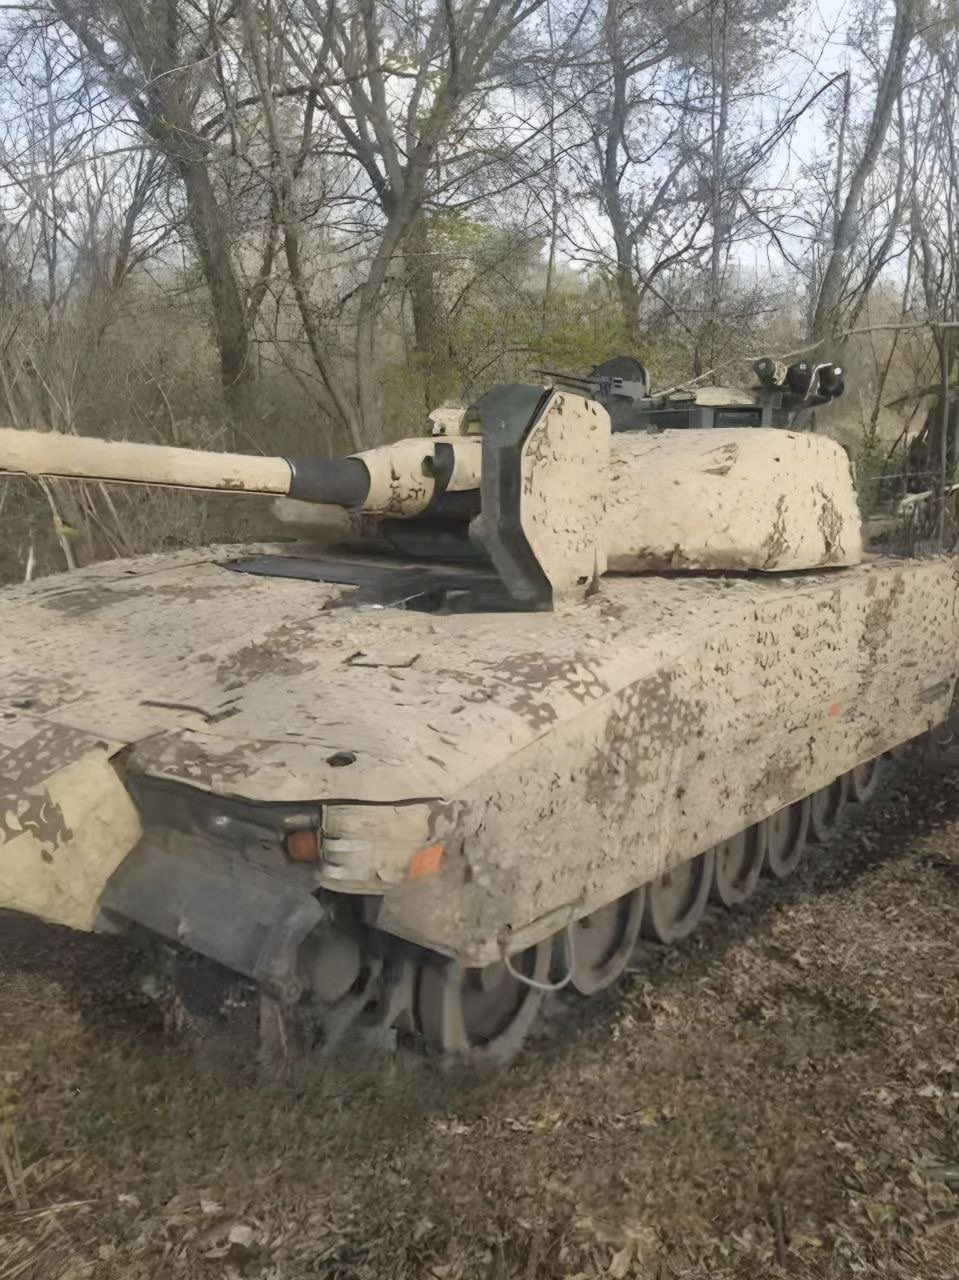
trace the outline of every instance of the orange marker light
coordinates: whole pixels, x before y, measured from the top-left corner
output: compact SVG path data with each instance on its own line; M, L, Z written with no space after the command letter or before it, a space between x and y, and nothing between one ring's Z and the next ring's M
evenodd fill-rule
M445 846L441 841L424 847L416 851L411 857L408 869L407 878L411 880L418 879L435 872L440 868L445 852Z
M298 862L316 862L320 860L320 842L318 830L311 828L302 828L290 832L285 838L285 846L288 857L292 860Z

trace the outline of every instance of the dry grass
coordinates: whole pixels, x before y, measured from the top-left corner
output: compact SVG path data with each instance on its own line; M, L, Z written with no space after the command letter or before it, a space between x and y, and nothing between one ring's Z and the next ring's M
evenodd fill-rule
M238 543L283 537L284 529L271 516L271 499L262 496L225 493L202 494L150 486L105 485L88 489L101 513L108 513L101 491L108 490L117 520L91 525L96 558L109 558L123 549L133 556L219 543ZM33 577L62 572L65 565L48 509L36 487L26 480L0 478L0 586L23 581L32 550Z
M1 1280L165 1280L423 1277L531 1280L571 1277L727 1278L872 1276L954 1280L959 1256L959 1205L949 1186L959 1150L959 1046L957 1040L959 885L959 785L945 778L914 779L876 808L857 836L846 833L786 888L768 888L739 916L715 915L690 945L669 953L643 952L622 988L588 1005L556 1000L539 1041L506 1076L481 1079L406 1057L301 1070L285 1081L259 1079L243 1045L194 1046L166 1041L153 1007L136 993L136 958L117 940L85 938L8 919L0 933L0 1040L5 1068L15 1077L29 1211L16 1213L0 1191Z

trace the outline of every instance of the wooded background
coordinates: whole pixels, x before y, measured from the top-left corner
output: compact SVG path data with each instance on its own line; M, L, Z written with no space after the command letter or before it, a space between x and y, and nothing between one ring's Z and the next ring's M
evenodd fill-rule
M743 384L742 358L810 349L848 367L851 389L838 422L870 470L898 479L938 460L941 386L956 422L955 372L940 321L954 319L959 278L959 12L956 0L647 0L83 0L0 4L0 423L252 452L343 452L423 428L426 412L448 397L466 401L496 380L525 380L543 362L580 371L618 351L639 355L660 385L691 378ZM92 559L244 533L255 510L168 493L0 480L0 576L13 580Z

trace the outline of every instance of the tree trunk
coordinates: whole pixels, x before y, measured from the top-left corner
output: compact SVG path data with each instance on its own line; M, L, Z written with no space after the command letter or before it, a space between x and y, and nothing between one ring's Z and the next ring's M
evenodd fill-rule
M421 213L429 159L434 149L431 141L421 138L408 160L401 192L389 201L390 212L367 276L359 295L356 328L356 401L359 412L359 428L365 441L371 443L380 438L382 426L380 374L377 357L377 325L381 315L384 289L391 276L395 259L410 236L414 237ZM442 134L443 122L434 121L434 127Z
M274 215L283 233L284 250L291 283L305 333L316 367L330 400L327 411L345 427L355 450L359 451L363 446L356 415L348 399L326 347L302 268L300 232L303 220L296 189L297 178L306 156L312 129L312 115L308 112L298 156L291 160L278 117L262 36L253 0L243 0L242 11L247 44L253 64L273 153L271 169Z
M225 219L216 197L205 160L179 156L176 165L185 189L189 221L202 271L210 289L220 364L221 381L227 414L227 448L234 448L243 443L246 425L252 420L254 412L254 376L243 296L237 279L224 226Z
M872 117L861 157L853 169L845 199L834 223L834 237L822 278L813 318L811 336L818 340L830 337L842 327L842 318L839 312L844 270L848 254L856 239L866 184L880 156L901 87L903 72L915 29L914 0L897 0L895 21L886 60L878 86Z
M729 246L729 220L727 216L726 165L726 146L729 121L730 88L727 53L727 5L723 0L717 49L715 32L711 35L713 92L712 109L710 200L711 234L707 313L705 330L706 364L713 368L718 362L718 346L721 316L723 278ZM697 362L701 364L701 342L697 342Z
M628 341L634 355L640 343L640 320L639 295L631 259L631 247L622 247L619 237L615 237L617 257L616 274L616 286Z
M387 224L372 262L368 276L360 292L355 333L356 341L356 401L359 411L359 430L366 447L379 439L381 430L381 393L377 355L377 325L380 315L382 295L394 258L400 247L410 219L415 211L404 210Z
M622 200L620 152L625 140L628 74L623 52L620 30L619 0L608 0L605 18L605 43L612 66L612 96L602 160L602 182L604 203L612 231L616 255L616 286L629 343L635 349L639 340L639 300L632 260L634 246Z
M404 270L406 287L410 301L414 335L413 349L417 365L422 370L425 407L427 413L438 405L444 393L443 386L446 362L445 337L442 321L441 301L436 279L435 260L430 252L426 225L419 217L406 237L404 249Z

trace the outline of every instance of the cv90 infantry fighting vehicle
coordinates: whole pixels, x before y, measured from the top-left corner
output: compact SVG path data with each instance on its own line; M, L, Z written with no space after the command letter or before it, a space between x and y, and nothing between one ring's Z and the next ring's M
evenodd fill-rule
M957 674L956 567L950 559L871 558L864 553L848 455L827 437L761 424L752 429L686 419L681 430L654 430L655 401L635 410L633 428L612 432L605 404L560 386L495 386L466 411L437 414L434 432L338 460L254 458L0 430L0 471L277 494L286 529L306 538L273 546L203 549L107 563L5 590L0 597L0 904L79 928L136 929L204 955L258 984L267 1001L323 1042L357 1019L400 1029L435 1051L506 1055L524 1038L547 988L564 984L586 995L617 979L641 933L668 944L693 930L710 896L730 908L750 896L760 875L788 876L808 840L824 838L846 802L870 795L883 757L947 718ZM608 405L614 386L591 389Z

